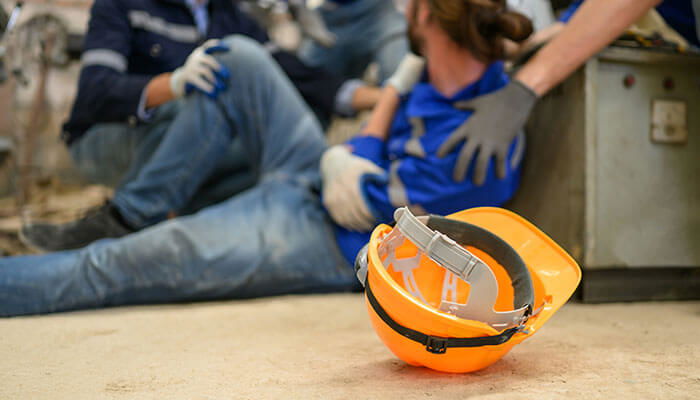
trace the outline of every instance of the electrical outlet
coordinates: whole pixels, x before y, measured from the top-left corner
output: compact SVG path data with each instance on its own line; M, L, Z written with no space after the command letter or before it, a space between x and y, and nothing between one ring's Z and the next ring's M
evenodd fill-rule
M684 101L668 100L653 100L652 105L651 128L651 138L653 142L662 143L685 143L688 137L687 118L687 106Z

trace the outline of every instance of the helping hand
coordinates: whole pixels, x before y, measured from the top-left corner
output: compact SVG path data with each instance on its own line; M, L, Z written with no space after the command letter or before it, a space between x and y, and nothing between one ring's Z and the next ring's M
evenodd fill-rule
M224 45L218 40L209 40L193 51L187 59L184 65L174 71L171 76L170 81L170 86L173 93L176 98L180 98L194 90L200 91L212 98L216 98L219 92L225 89L227 80L230 76L228 69L220 64L211 54L224 51L229 51L229 48Z
M484 183L492 156L496 155L496 170L499 178L504 179L506 174L508 153L511 143L522 130L532 109L537 101L537 96L532 90L517 80L513 80L502 89L455 105L457 108L474 111L473 115L446 139L439 149L437 155L442 158L448 154L461 143L466 142L459 155L454 170L454 179L459 182L465 179L467 170L472 159L478 151L478 157L473 175L473 183L480 186ZM522 159L524 142L521 138L518 148L511 161L511 167L515 168Z
M335 222L347 229L362 232L370 231L376 222L364 199L360 183L362 175L369 174L384 174L384 170L369 160L350 153L346 146L338 145L332 147L325 152L321 160L321 171L324 185L323 194L323 203Z

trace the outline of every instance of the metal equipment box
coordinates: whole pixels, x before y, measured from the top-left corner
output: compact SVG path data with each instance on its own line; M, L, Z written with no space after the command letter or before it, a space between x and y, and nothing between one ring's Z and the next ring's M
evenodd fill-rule
M583 301L700 298L700 56L677 54L641 49L610 47L593 58L575 74L539 102L528 125L528 149L521 188L509 207L528 218L550 235L573 255L584 268L582 295Z

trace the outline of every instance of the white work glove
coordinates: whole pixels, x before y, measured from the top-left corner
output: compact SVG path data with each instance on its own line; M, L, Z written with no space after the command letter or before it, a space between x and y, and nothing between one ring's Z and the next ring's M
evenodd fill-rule
M408 53L403 59L394 73L386 82L386 85L390 85L396 89L399 95L403 95L411 91L417 82L420 80L425 68L425 59L412 53Z
M188 57L184 65L175 70L172 74L170 80L170 87L176 98L180 98L194 90L198 90L214 98L225 88L227 79L230 75L229 71L218 62L211 54L221 51L228 51L229 49L218 40L212 39L195 49Z
M384 174L384 170L369 160L352 154L345 145L336 145L327 150L321 158L321 170L323 181L323 203L335 222L349 230L364 232L371 230L375 224L375 219L364 200L360 181L362 176L366 174Z

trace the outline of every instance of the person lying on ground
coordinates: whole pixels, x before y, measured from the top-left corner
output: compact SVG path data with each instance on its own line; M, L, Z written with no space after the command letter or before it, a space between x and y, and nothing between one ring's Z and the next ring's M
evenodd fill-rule
M426 66L408 59L390 80L365 130L346 144L328 148L319 124L288 79L260 45L242 36L228 37L219 44L228 50L214 53L215 60L232 72L217 99L195 92L185 98L183 109L169 127L154 155L136 178L115 192L111 209L69 224L55 226L55 240L94 242L77 250L0 259L0 315L9 316L121 305L255 297L291 293L311 293L352 290L357 287L352 265L356 253L367 240L374 224L391 221L394 208L407 205L415 211L445 214L474 206L501 205L513 195L518 186L523 140L520 136L511 142L506 180L499 180L491 173L483 186L475 186L470 179L454 180L452 172L458 160L459 147L442 158L437 155L451 131L472 115L457 104L489 94L507 84L508 78L499 59L503 57L503 39L524 40L532 30L527 18L507 11L503 0L413 0L408 8L409 36L414 51L426 58ZM168 214L185 206L227 151L234 137L242 141L255 185L221 202L191 215L168 219ZM116 233L121 238L96 240Z

